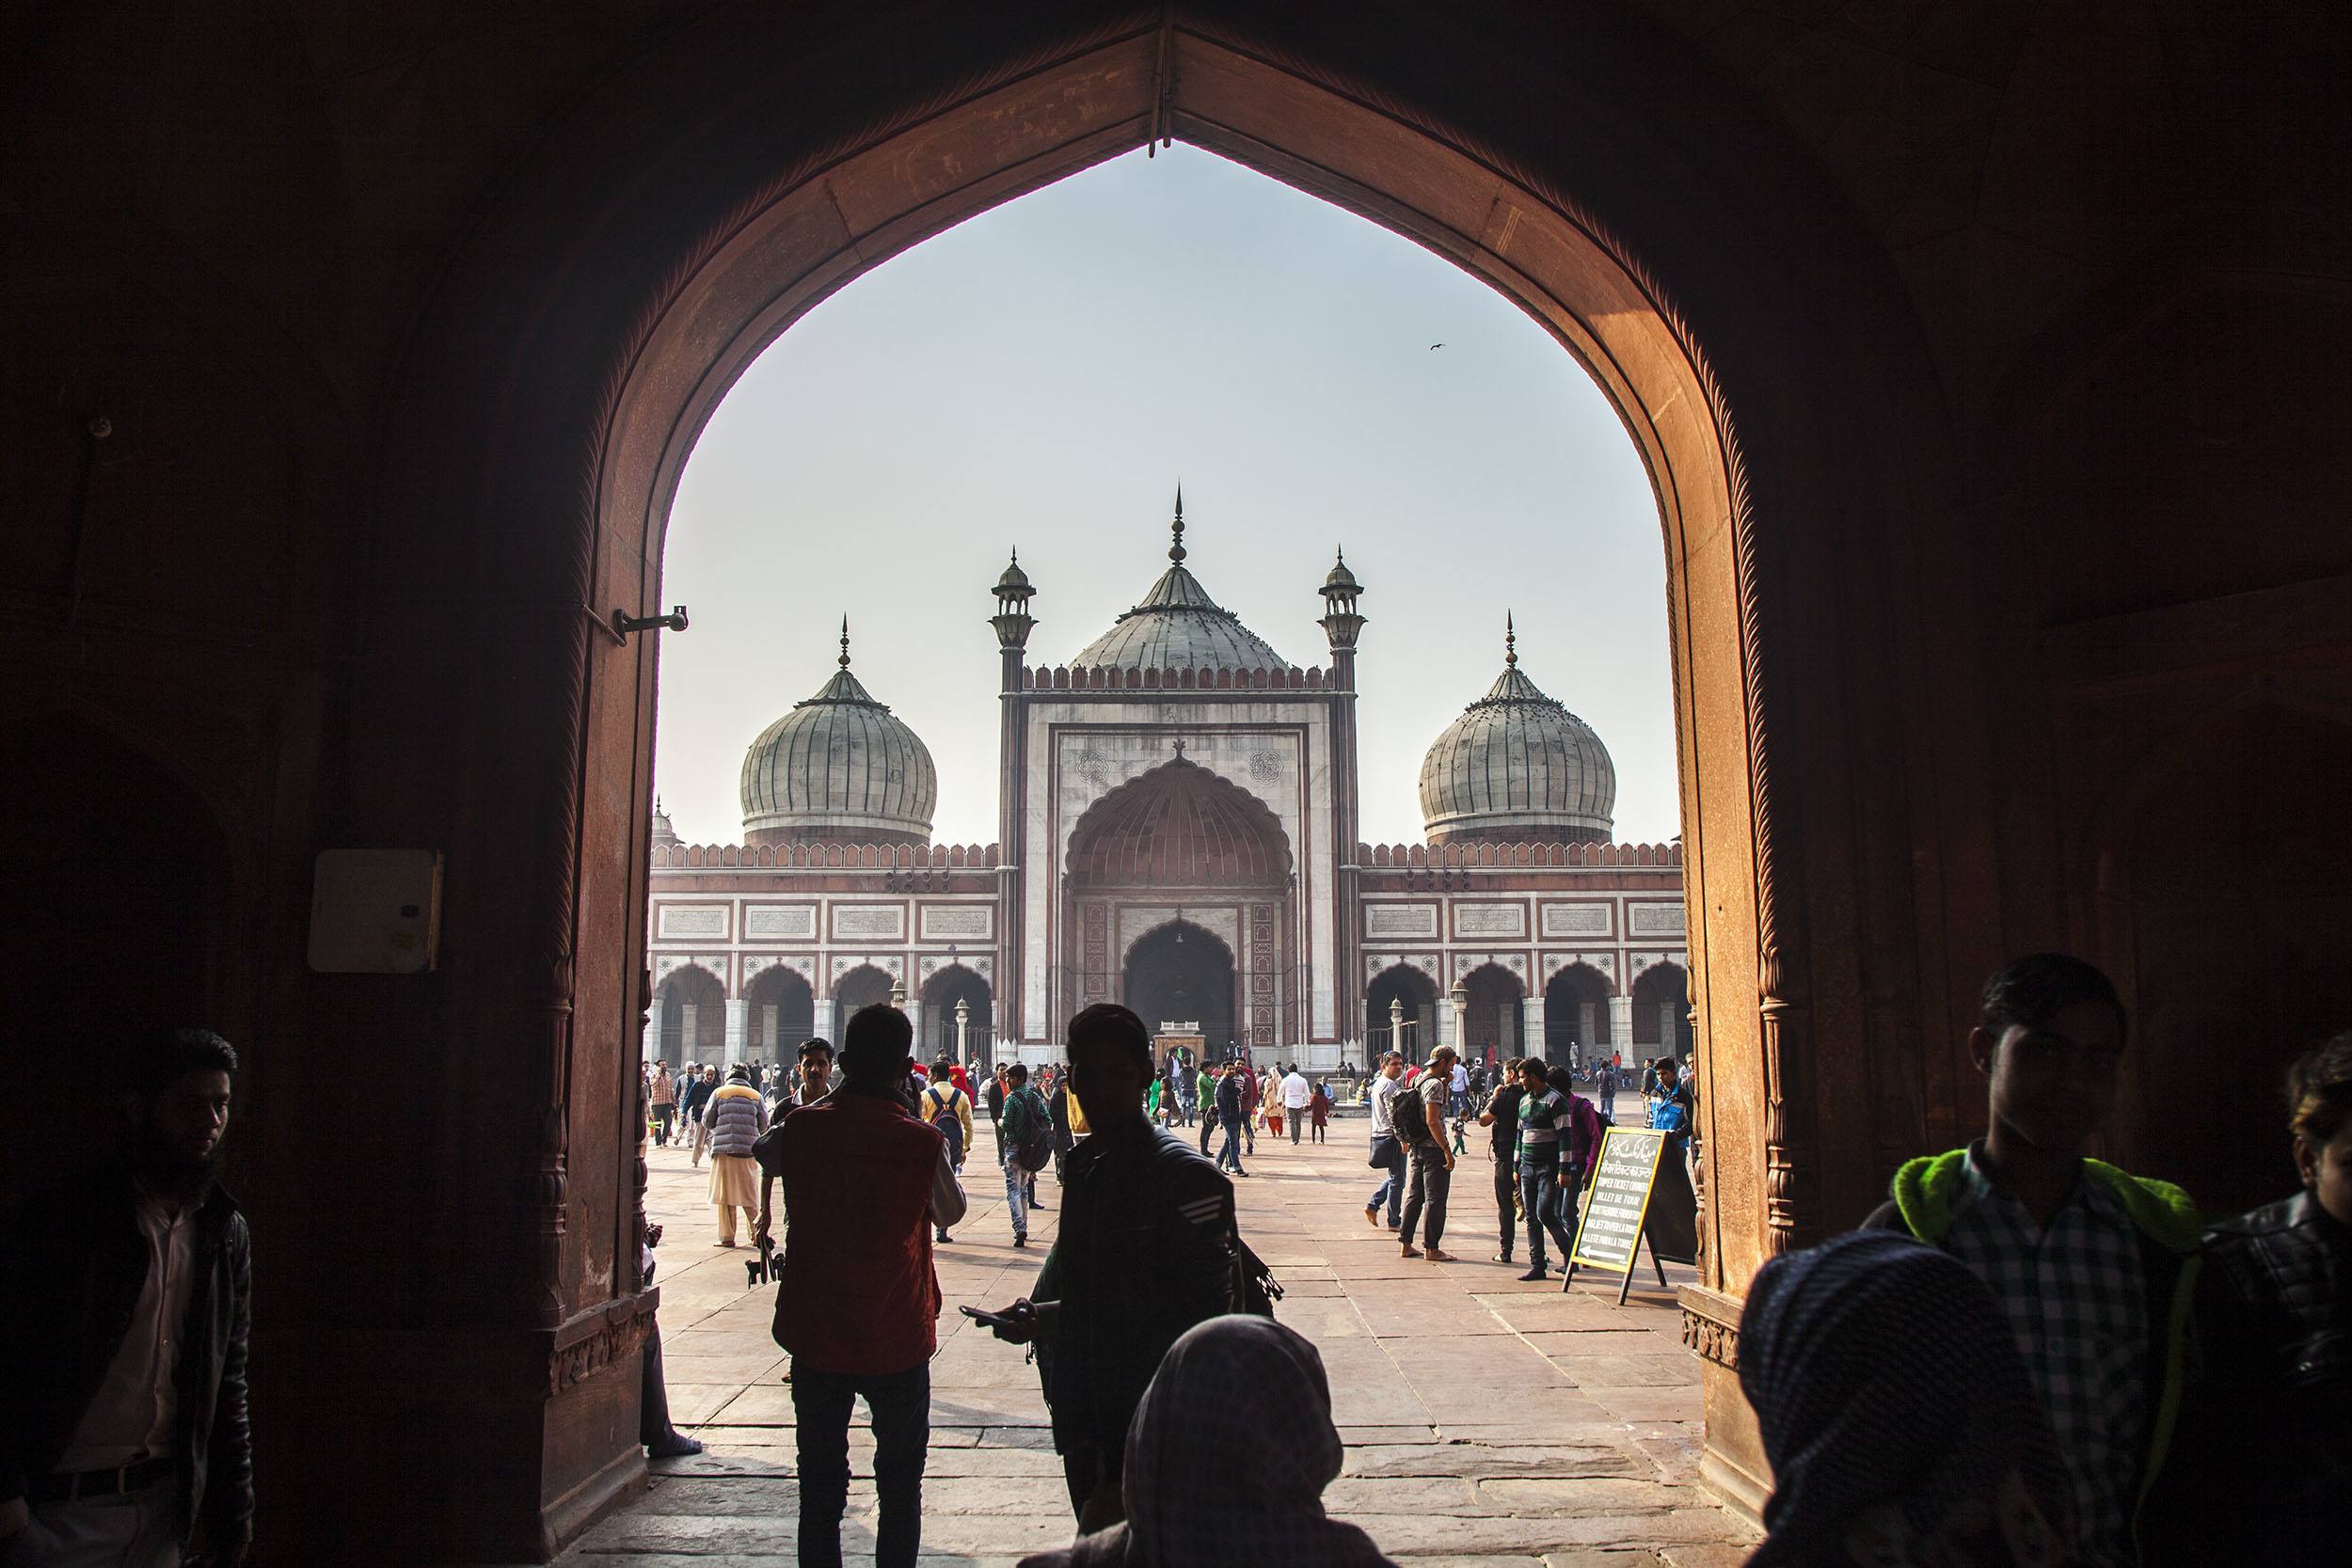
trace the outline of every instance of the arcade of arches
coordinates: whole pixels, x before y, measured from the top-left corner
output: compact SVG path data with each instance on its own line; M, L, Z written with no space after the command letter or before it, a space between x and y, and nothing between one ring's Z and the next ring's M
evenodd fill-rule
M256 1420L269 1435L261 1553L274 1562L542 1559L641 1484L636 1366L657 1291L639 1276L636 1070L657 990L649 951L693 958L695 920L648 932L655 634L616 635L611 612L658 610L668 501L700 423L743 365L817 299L948 224L1162 134L1198 143L1371 216L1486 277L1555 334L1613 400L1655 479L1665 550L1683 801L1688 999L1706 1128L1702 1282L1684 1301L1708 1387L1709 1478L1753 1503L1763 1478L1729 1367L1741 1291L1765 1257L1855 1221L1904 1155L1960 1142L1984 1114L1963 1048L1975 987L2000 958L2043 946L2080 950L2118 976L2142 1035L2104 1152L2237 1208L2293 1185L2266 1088L2289 1052L2352 1017L2352 853L2336 800L2352 705L2352 531L2340 432L2352 423L2352 185L2341 179L2347 41L2289 5L2097 7L1809 8L1752 27L1675 0L1445 9L1391 0L756 8L605 6L482 27L466 8L247 5L170 30L111 0L47 9L10 59L0 464L9 778L43 782L0 848L11 888L84 866L96 880L49 926L12 924L10 1081L50 1081L58 1053L138 1022L201 1018L245 1053L228 1172L256 1227ZM1003 930L916 950L854 917L812 996L867 957L919 1006L931 970L963 962L1026 1027L1125 959L1069 933L1055 887L1075 817L1009 817L999 855L1027 869ZM429 970L321 974L306 964L314 860L326 848L430 848L444 871ZM1244 995L1374 1025L1366 970L1344 979L1272 909L1268 965L1232 931ZM864 814L909 907L993 887L986 853L913 856L914 776ZM1289 843L1343 910L1475 871L1427 857L1353 864L1353 833ZM1226 940L1205 905L1277 905L1271 887L1184 891L1184 918ZM0 1158L11 1196L68 1151L11 1137ZM1575 981L1576 1029L1615 1032L1619 996ZM1007 753L1041 780L1062 768L1044 720ZM721 1026L750 1031L754 975L726 975ZM342 1245L358 1190L392 1223ZM977 954L1050 954L1016 976L982 974ZM1542 991L1549 1048L1571 993L1532 972ZM339 1117L355 1064L368 1064L367 1115Z

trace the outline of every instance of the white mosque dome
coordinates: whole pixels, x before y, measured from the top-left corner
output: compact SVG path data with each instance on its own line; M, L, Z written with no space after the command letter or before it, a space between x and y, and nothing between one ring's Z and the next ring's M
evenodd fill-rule
M1506 632L1506 666L1491 689L1442 732L1424 756L1419 791L1428 842L1606 842L1612 839L1615 781L1613 762L1597 733L1518 670L1515 632Z
M757 846L791 843L930 843L937 794L936 771L930 752L918 735L870 694L850 672L846 621L838 670L820 690L770 726L751 744L742 768L740 792L746 842Z

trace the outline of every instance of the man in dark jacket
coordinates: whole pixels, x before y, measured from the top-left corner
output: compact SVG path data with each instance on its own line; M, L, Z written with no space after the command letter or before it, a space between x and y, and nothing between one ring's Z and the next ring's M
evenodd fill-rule
M17 1271L0 1301L0 1559L68 1567L94 1565L241 1562L250 1539L254 1499L246 1375L250 1294L249 1236L241 1210L215 1181L238 1060L229 1042L207 1031L183 1028L142 1038L126 1053L122 1088L128 1142L119 1158L64 1187L33 1196L0 1235L7 1258L39 1263Z
M2151 1561L2187 1562L2209 1557L2208 1539L2230 1540L2245 1560L2276 1568L2341 1563L2352 1537L2352 1034L2344 1034L2299 1059L2288 1074L2289 1134L2303 1191L2209 1228L2196 1316L2203 1367L2179 1421L2185 1442L2173 1469L2187 1484L2166 1488L2168 1515L2144 1533Z
M2089 1568L2126 1568L2142 1560L2139 1510L2165 1458L2181 1403L2189 1318L2199 1267L2200 1215L2186 1195L2169 1183L2136 1177L2083 1154L2111 1109L2126 1033L2126 1014L2109 979L2091 965L2064 954L2036 954L2015 960L1989 979L1968 1052L1989 1085L1989 1132L1964 1148L1906 1164L1895 1176L1893 1199L1866 1221L1866 1228L1901 1229L1967 1263L1989 1287L2007 1316L2049 1415L2073 1483L2079 1520L2079 1560Z
M1168 1348L1194 1324L1235 1310L1237 1240L1231 1183L1191 1147L1147 1118L1141 1102L1153 1075L1149 1035L1138 1017L1122 1006L1106 1003L1085 1009L1070 1029L1071 1082L1092 1132L1069 1160L1062 1228L1041 1276L1041 1301L1023 1298L1005 1311L998 1336L1015 1342L1039 1341L1055 1438L1081 1532L1104 1528L1125 1517L1120 1480L1128 1426Z

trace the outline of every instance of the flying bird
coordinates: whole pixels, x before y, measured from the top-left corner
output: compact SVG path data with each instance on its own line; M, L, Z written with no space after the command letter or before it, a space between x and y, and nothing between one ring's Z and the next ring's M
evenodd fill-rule
M1430 344L1430 350L1435 351L1440 349L1445 345L1441 342Z

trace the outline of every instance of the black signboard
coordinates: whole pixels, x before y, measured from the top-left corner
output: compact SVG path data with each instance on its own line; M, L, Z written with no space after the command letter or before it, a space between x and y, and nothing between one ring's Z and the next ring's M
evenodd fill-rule
M1672 1135L1665 1132L1611 1127L1605 1133L1600 1154L1586 1193L1583 1213L1567 1270L1570 1280L1579 1265L1622 1275L1618 1302L1626 1300L1642 1243L1647 1238L1661 1288L1666 1285L1661 1258L1672 1254L1678 1262L1692 1260L1668 1239L1691 1228L1686 1217L1679 1226L1660 1223L1680 1215L1670 1192L1688 1193ZM1676 1216L1652 1212L1653 1204L1663 1198Z

